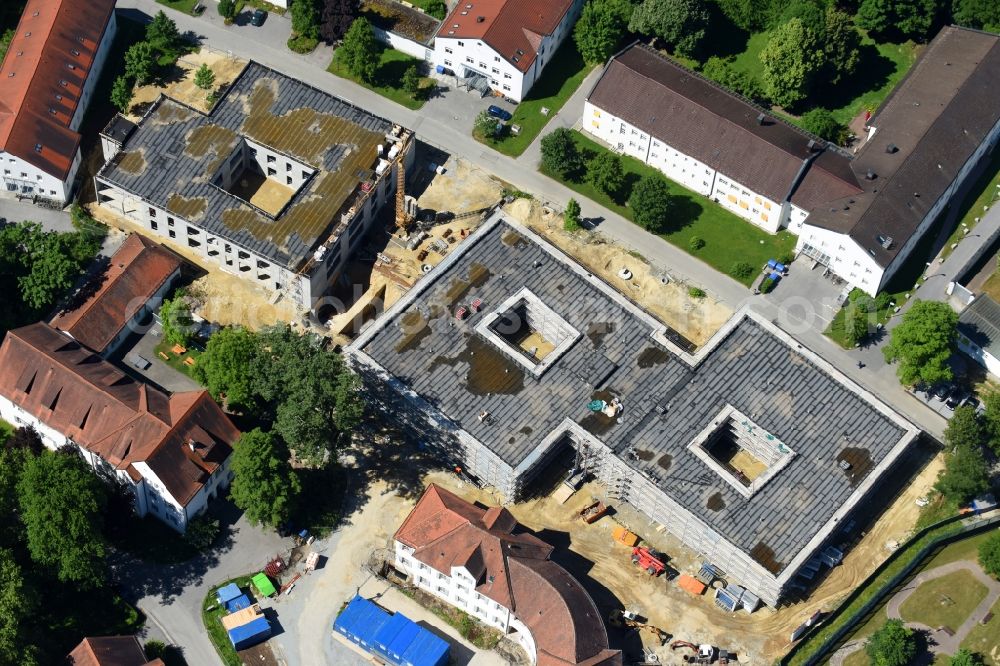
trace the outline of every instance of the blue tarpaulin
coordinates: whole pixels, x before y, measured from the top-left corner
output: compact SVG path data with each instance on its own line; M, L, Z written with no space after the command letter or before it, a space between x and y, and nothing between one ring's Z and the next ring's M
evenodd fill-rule
M253 603L246 594L242 594L224 603L227 613L232 613L250 607Z
M332 624L335 631L386 661L394 666L445 666L449 660L449 643L416 624L400 613L391 615L370 601L356 596Z
M242 593L235 583L231 583L219 589L216 592L219 603L225 604L231 600L239 597Z
M260 617L252 621L239 627L235 627L227 632L233 645L236 650L242 650L257 644L270 637L271 629L269 623L265 617Z

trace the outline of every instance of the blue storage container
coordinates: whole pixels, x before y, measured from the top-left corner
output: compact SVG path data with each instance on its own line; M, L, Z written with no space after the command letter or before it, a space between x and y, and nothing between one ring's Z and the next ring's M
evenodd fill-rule
M269 638L271 633L271 629L268 621L265 617L260 617L244 625L229 630L228 634L233 646L237 651L251 647Z

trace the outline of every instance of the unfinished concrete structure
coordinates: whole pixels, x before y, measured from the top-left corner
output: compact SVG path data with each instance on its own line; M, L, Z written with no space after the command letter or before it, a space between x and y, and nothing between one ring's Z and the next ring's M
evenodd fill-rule
M398 160L413 160L412 132L351 104L251 61L207 115L163 95L152 105L136 128L102 144L105 150L118 150L94 178L100 204L133 220L155 235L192 250L218 266L311 309L330 289L385 204L393 200Z
M918 429L775 326L750 311L740 311L699 351L536 235L496 215L348 347L348 354L388 413L393 413L433 451L513 502L524 496L530 483L560 457L569 457L566 466L589 471L606 486L609 497L627 502L663 526L769 604L776 604L802 566L834 538L843 519L877 488L880 480L918 434Z

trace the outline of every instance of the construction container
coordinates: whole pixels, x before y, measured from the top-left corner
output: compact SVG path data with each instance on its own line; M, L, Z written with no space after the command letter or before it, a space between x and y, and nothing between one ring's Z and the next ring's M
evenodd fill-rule
M271 628L269 623L265 617L261 616L251 622L234 628L228 631L229 638L234 648L238 651L251 647L269 638L271 634Z
M254 605L222 617L221 622L223 626L227 631L251 622L262 616L259 606Z
M680 588L694 595L699 596L705 592L707 586L703 583L695 578L687 574L682 574L677 578L677 583Z
M230 583L216 590L216 596L219 603L224 605L229 601L238 597L242 594L240 588L234 583Z
M401 613L390 614L368 600L355 596L334 622L333 630L391 666L446 666L449 662L450 644L412 621Z
M622 526L619 526L613 529L613 537L615 541L629 547L635 547L639 542L639 537Z
M229 614L248 608L254 604L246 594L242 594L237 597L225 602L224 607Z

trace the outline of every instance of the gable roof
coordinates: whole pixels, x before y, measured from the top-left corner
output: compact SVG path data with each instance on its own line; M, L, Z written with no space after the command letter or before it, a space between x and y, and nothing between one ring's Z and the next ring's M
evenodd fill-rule
M187 392L168 395L127 375L75 341L42 322L9 332L0 348L0 394L36 418L102 458L115 468L125 470L134 479L134 463L144 462L161 480L169 493L182 505L186 505L227 457L240 433L205 391Z
M527 72L536 59L543 38L553 33L567 12L574 5L574 0L459 0L451 13L440 26L437 36L442 38L471 39L481 40L522 72Z
M50 323L53 327L66 332L89 348L101 353L176 271L181 267L182 260L159 244L133 232L114 255L103 272L88 282L63 310L57 313Z
M476 577L476 591L508 608L530 629L536 646L538 666L621 664L621 652L608 649L607 635L596 607L586 590L564 569L549 558L554 548L520 526L507 509L500 507L483 509L432 483L395 534L396 540L414 549L413 558L450 576L454 567L463 567Z
M28 0L0 70L4 93L0 106L0 149L18 157L57 178L65 179L73 163L81 136L70 127L97 52L114 9L115 0Z
M892 262L925 217L1000 120L1000 36L953 26L942 29L868 124L875 131L860 149L852 165L865 192L811 213L806 223L847 234L885 268ZM870 171L875 179L865 178Z
M86 637L79 643L67 657L67 661L70 666L163 666L164 662L160 658L147 662L142 648L136 636L107 636L105 637Z
M765 110L715 84L644 44L635 43L613 58L588 96L592 104L638 128L653 137L700 161L730 178L779 203L788 199L801 208L809 211L823 202L861 192L850 166L850 158L813 136L775 117Z
M996 357L1000 357L1000 305L985 293L978 296L960 313L958 327L958 331L986 352Z

